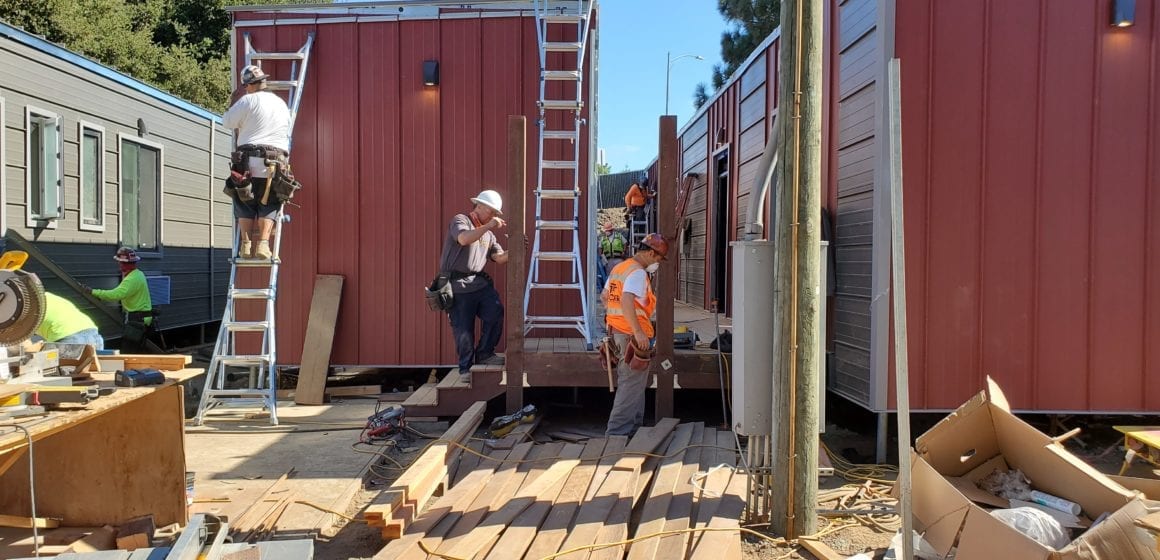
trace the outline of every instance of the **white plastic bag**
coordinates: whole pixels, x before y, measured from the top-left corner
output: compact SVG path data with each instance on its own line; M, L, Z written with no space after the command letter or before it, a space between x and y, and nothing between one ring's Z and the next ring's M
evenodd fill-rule
M1030 507L1020 507L1011 509L1001 509L990 512L992 516L1023 534L1050 548L1057 550L1066 546L1070 541L1066 532L1057 519L1038 509Z

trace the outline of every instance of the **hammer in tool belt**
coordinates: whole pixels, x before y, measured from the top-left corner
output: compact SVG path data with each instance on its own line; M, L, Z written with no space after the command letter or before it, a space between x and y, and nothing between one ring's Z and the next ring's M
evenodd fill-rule
M274 159L266 159L266 169L267 173L265 189L261 200L261 204L264 205L268 204L268 201L271 190L271 186L274 176L277 164Z

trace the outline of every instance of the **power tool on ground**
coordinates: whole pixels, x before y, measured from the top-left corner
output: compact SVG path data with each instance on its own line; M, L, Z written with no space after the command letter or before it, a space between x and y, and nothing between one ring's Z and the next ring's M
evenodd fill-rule
M507 435L519 424L529 424L534 422L539 413L538 409L533 405L529 404L520 410L512 414L495 418L491 423L489 427L489 433L492 438L501 438Z
M361 437L360 441L364 443L371 443L386 440L402 433L406 425L405 409L401 404L381 409L377 408L375 414L369 417Z

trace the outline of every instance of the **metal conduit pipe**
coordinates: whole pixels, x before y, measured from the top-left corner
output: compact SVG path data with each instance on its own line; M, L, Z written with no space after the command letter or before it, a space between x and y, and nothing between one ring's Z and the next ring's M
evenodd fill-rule
M778 115L775 113L770 136L758 164L755 176L760 179L757 189L750 198L744 230L746 240L760 239L764 234L764 217L766 197L771 188L776 185L775 171L778 163L778 144L779 136Z

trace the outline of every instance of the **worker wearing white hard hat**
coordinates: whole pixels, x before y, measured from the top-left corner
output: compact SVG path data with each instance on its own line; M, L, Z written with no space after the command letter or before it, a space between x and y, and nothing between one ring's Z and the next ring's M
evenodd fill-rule
M440 274L448 277L453 293L453 301L448 313L457 348L460 375L467 376L475 364L500 365L504 361L494 352L502 334L504 310L491 278L484 270L488 260L505 265L509 256L498 242L493 231L504 227L501 196L495 190L485 190L469 200L475 205L468 214L458 214L452 218L446 234L440 259ZM478 342L474 338L476 319L480 321L480 336Z

